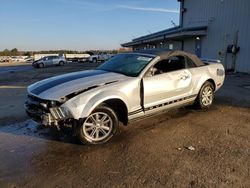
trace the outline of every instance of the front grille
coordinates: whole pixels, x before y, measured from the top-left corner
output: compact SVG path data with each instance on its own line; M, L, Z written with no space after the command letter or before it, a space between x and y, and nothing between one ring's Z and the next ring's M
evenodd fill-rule
M46 107L40 104L44 103L42 104L48 104L48 101L44 100L34 96L30 95L28 95L25 104L26 111L29 116L36 120L40 120L43 115L49 112L48 108L44 108Z
M56 122L64 120L73 116L70 115L72 114L62 107L60 107L60 103L56 101L52 101L41 99L37 97L30 95L27 96L27 101L25 102L25 106L27 114L34 120L42 123L46 125L50 125Z

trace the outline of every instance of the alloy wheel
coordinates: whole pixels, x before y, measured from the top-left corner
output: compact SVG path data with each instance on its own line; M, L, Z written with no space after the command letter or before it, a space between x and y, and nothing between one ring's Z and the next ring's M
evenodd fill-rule
M91 141L101 141L108 137L110 134L112 130L113 123L111 117L107 114L103 112L98 112L91 114L84 122L83 127L83 131L86 136L87 139Z
M209 86L207 86L207 88L206 86L202 92L202 100L201 100L204 106L208 106L212 104L213 98L213 89Z

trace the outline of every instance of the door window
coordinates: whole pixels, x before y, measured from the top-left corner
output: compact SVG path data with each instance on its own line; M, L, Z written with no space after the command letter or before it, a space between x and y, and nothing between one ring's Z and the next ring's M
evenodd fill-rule
M196 64L188 57L186 57L187 68L192 68L196 67Z
M156 75L173 71L181 70L186 68L185 63L185 58L182 56L173 56L167 59L162 60L158 62L151 68L147 74L147 76L152 76Z

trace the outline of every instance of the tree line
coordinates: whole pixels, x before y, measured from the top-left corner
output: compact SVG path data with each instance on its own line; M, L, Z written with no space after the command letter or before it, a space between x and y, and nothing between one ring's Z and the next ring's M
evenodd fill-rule
M117 53L121 50L120 49L116 50L93 50L85 51L67 50L51 50L33 51L20 51L16 48L14 48L10 50L8 49L6 49L2 51L0 51L0 56L31 56L35 54L74 54L91 53L95 53L93 54L101 53L105 52L106 53L116 54Z

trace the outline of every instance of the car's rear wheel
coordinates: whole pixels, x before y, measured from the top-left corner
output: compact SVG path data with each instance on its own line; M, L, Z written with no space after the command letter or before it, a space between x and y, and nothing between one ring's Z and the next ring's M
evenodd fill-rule
M109 107L105 105L104 105L97 107L89 116L82 121L81 120L80 124L77 129L77 133L79 141L84 144L101 144L107 142L115 134L119 123L118 118L115 112Z
M95 58L93 58L92 62L95 63L97 63L97 59Z
M201 88L199 93L195 102L196 107L198 107L200 109L207 109L212 105L214 97L214 88L213 84L207 81L206 81Z
M37 66L40 68L44 68L44 64L42 63L41 63Z

